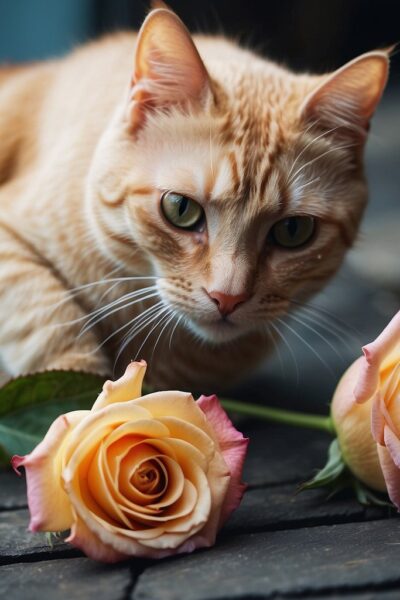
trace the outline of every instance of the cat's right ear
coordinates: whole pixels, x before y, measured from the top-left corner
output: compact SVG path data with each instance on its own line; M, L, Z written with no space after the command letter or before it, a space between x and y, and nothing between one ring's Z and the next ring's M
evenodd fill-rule
M379 50L366 53L351 61L330 75L322 78L322 82L306 99L301 109L302 119L308 122L314 123L319 127L332 130L336 135L364 140L368 130L369 122L377 107L387 82L389 66L389 57L393 47L386 50Z
M131 91L127 116L132 131L142 126L149 111L158 109L165 110L173 106L184 109L205 107L212 99L212 92L210 78L196 47L188 31L185 26L175 13L165 8L158 8L150 12L139 31L136 47L134 69L131 86Z

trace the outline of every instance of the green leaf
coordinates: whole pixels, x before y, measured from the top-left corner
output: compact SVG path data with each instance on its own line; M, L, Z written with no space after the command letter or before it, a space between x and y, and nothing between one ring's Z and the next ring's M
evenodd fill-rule
M28 454L42 439L53 421L60 415L73 410L90 409L102 387L105 378L95 374L72 371L47 371L19 377L6 383L0 390L0 464L7 464L10 454Z
M373 506L394 508L393 505L385 494L379 495L367 487L359 480L354 475L344 461L339 444L336 438L329 447L327 463L311 480L301 485L299 491L324 487L329 489L328 499L332 498L336 494L346 489L352 490L358 502L364 506Z
M331 444L328 451L328 460L326 464L310 481L306 482L300 486L300 491L307 489L312 489L329 486L339 479L346 468L346 466L342 456L339 444L336 438Z
M386 507L394 509L394 505L388 500L386 494L381 497L368 488L357 479L353 478L352 482L352 487L359 503L365 506L369 506Z

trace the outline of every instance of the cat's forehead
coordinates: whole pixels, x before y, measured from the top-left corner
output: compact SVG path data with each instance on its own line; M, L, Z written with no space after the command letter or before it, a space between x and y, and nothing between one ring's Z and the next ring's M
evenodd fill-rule
M150 129L150 137L153 141L150 145L151 164L157 163L155 187L173 189L207 200L217 199L221 202L239 201L262 203L267 195L269 204L273 201L274 193L280 185L279 176L279 158L290 147L293 137L297 135L295 126L299 100L297 89L292 79L286 79L279 74L272 74L254 70L248 72L225 74L219 110L210 114L184 115L178 112L158 117Z

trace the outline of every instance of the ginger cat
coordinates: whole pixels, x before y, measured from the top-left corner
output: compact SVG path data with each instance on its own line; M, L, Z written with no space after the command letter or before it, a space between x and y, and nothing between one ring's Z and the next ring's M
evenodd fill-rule
M367 194L363 168L363 151L370 121L387 81L389 50L365 53L330 75L295 74L221 37L195 36L194 41L178 17L167 8L157 8L149 13L138 35L123 32L84 46L63 59L0 71L0 356L6 370L12 374L55 368L111 373L114 364L119 372L137 355L150 361L149 381L158 386L204 391L218 389L243 375L269 351L284 328L282 317L324 285L337 269L356 236Z

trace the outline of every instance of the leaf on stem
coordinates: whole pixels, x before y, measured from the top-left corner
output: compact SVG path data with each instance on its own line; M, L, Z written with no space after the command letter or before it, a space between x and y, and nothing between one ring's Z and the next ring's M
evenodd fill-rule
M104 378L95 374L73 371L54 371L41 372L16 378L6 383L0 390L0 464L8 464L10 456L14 454L24 455L28 453L42 440L50 425L59 415L73 410L90 409L102 388Z
M352 490L358 502L364 506L388 507L393 508L392 504L385 495L375 493L354 476L344 461L339 444L337 439L333 439L328 451L328 459L326 465L310 480L302 484L299 489L299 492L306 490L324 487L329 490L328 499L340 492L346 489Z
M345 462L343 460L339 444L337 438L331 442L328 452L328 459L326 464L310 481L303 483L300 487L300 491L310 489L329 486L338 480L346 468Z

